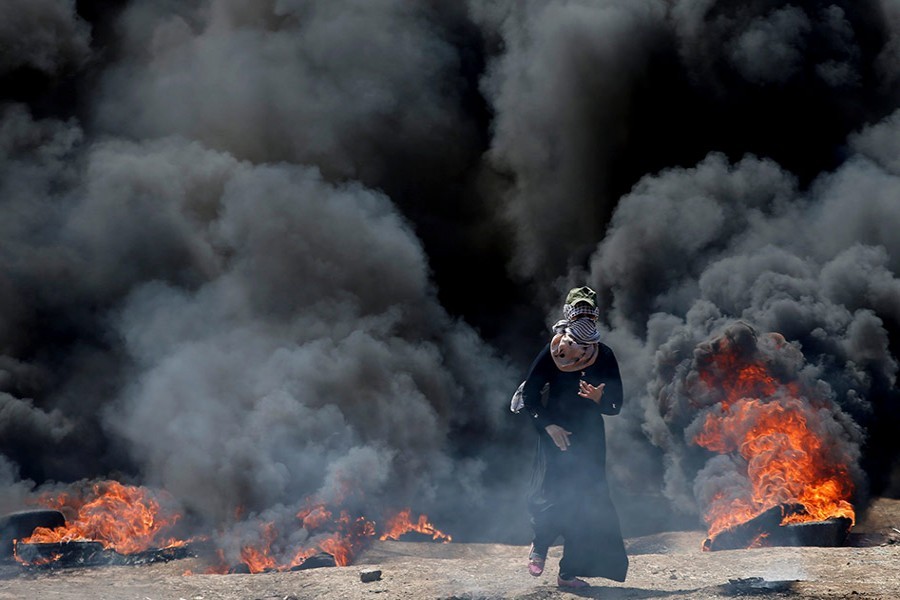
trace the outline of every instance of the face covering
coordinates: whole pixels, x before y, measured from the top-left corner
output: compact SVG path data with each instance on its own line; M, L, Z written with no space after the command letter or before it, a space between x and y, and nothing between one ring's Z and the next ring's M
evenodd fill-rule
M592 364L597 354L598 348L596 343L583 343L576 341L570 333L566 332L556 333L551 340L550 348L551 354L556 365L560 370L569 372L578 370Z

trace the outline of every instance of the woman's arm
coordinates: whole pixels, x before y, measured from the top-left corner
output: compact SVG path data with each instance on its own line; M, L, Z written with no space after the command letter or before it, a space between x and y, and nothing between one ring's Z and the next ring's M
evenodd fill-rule
M525 381L523 392L524 411L529 417L540 432L544 432L547 425L552 424L542 403L542 391L548 380L546 373L546 363L548 359L552 361L548 344L537 356L532 363Z
M597 359L603 361L600 366L602 371L601 378L605 384L602 396L599 402L601 412L606 415L616 415L620 413L624 400L623 387L617 361L613 352L606 346L601 344L602 355Z

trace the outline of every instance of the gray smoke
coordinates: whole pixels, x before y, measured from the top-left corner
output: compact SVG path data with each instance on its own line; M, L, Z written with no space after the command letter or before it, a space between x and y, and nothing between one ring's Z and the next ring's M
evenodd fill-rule
M19 67L28 67L51 74L56 74L65 69L80 67L90 56L89 46L91 38L89 25L76 14L74 0L8 0L4 4L0 27L0 76Z
M265 507L309 494L311 481L327 487L328 472L338 469L344 478L371 493L393 490L401 497L418 497L432 504L435 484L456 474L441 445L458 411L493 418L482 399L493 383L470 380L471 374L456 370L467 352L490 360L489 351L438 308L429 289L426 262L419 243L385 197L355 184L335 187L324 182L316 169L286 166L260 166L236 163L224 182L216 219L208 224L209 245L230 255L219 276L192 292L153 282L136 289L122 309L119 327L139 374L129 387L124 404L109 416L164 486L193 507L224 517L236 506ZM198 155L190 164L206 173L209 169ZM176 189L184 185L168 176Z
M867 154L855 154L836 172L824 175L802 193L791 176L772 163L749 156L735 165L713 154L694 168L669 171L642 181L620 202L610 230L592 258L590 279L612 294L612 345L626 345L633 336L644 340L643 356L635 356L652 375L638 395L642 409L627 415L641 424L653 444L665 451L664 489L680 508L693 511L698 472L707 459L691 445L690 425L704 418L696 386L686 384L696 376L696 352L740 319L765 332L780 332L796 350L793 367L781 369L788 382L801 377L822 388L819 393L832 407L820 416L840 431L830 439L850 441L849 456L857 456L864 437L857 422L866 423L877 410L878 395L893 387L899 367L890 347L890 331L898 322L896 297L900 284L896 276L898 250L892 229L900 224L896 203L900 188L898 176L882 166L893 160L887 141L897 134L895 115L853 137L853 145ZM854 464L855 483L864 497L867 481ZM630 436L616 443L624 450L631 442Z
M29 480L21 480L17 465L4 456L0 455L0 485L3 486L4 492L0 497L0 510L4 513L13 512L22 508L30 497L34 487L34 482Z
M280 1L240 2L217 0L174 7L168 2L132 2L122 17L123 53L105 73L93 113L99 127L116 134L143 138L178 134L252 162L287 161L318 166L328 178L349 178L382 185L392 156L415 148L421 155L440 155L448 171L458 158L460 112L457 87L451 82L460 60L438 18L452 19L456 9L441 9L394 0L331 2Z
M671 13L681 53L696 79L716 88L718 93L728 93L722 86L733 76L755 85L785 84L800 76L812 76L828 87L857 86L862 83L860 43L867 41L859 37L864 34L849 21L847 13L861 9L837 2L828 4L810 2L786 3L760 1L743 3L684 0L674 3ZM875 11L874 3L866 1L864 10Z
M125 471L135 483L165 488L206 527L229 522L235 513L292 515L307 497L379 514L409 505L452 523L491 500L485 460L472 449L456 455L466 438L460 431L500 431L503 402L515 380L505 360L470 327L441 308L422 243L389 196L358 181L384 179L391 152L445 154L452 161L461 118L453 90L444 84L458 57L435 30L432 11L393 1L374 4L209 2L172 12L170 3L133 2L117 20L118 52L104 70L97 92L88 99L87 121L35 117L25 105L7 104L2 115L4 238L2 428L5 448L40 478L100 477Z
M637 2L561 2L475 3L475 15L502 37L504 51L491 65L482 87L496 112L491 150L488 156L494 168L515 180L501 194L503 216L511 223L516 249L513 266L519 276L555 277L584 258L587 249L602 236L602 223L616 201L608 193L608 164L616 147L628 136L622 124L629 111L632 88L643 73L662 26L663 2L642 0Z
M617 352L629 397L622 418L611 420L610 445L610 467L623 487L636 493L663 490L680 511L697 512L695 481L711 456L693 445L683 429L702 416L694 409L676 419L666 410L666 399L695 393L683 388L696 350L743 320L759 332L779 332L798 350L799 362L788 379L807 379L830 404L826 420L855 464L868 443L868 471L883 474L885 434L872 427L896 399L897 259L897 161L896 70L888 66L897 49L897 7L891 2L840 3L720 2L688 1L669 3L479 3L476 13L502 50L490 66L484 88L497 113L489 160L508 180L501 210L514 226L518 273L554 281L557 294L584 281L602 291L606 299L607 343ZM615 154L633 145L650 154L645 169L660 157L655 171L645 172L619 197L604 185L622 164ZM852 469L861 501L869 485L858 463ZM579 246L599 238L585 269ZM678 71L649 76L660 62ZM649 104L656 112L634 113ZM661 60L660 51L678 57Z
M75 296L121 295L103 324L118 338L127 361L127 383L117 397L101 400L102 428L116 435L141 467L144 482L168 489L190 509L220 520L240 506L255 511L317 492L336 501L333 479L336 475L378 500L400 503L416 497L427 506L441 505L440 487L477 484L478 461L455 464L446 452L445 441L456 420L478 418L496 428L497 406L509 383L503 363L462 323L453 321L435 302L421 245L386 196L356 184L329 185L314 167L250 164L191 142L169 138L151 142L104 141L86 147L78 188L85 192L61 219L58 235L66 241L56 258L91 266L74 285ZM9 420L32 443L50 442L21 429L24 421L55 439L66 435L67 420L58 412L44 413L10 396L3 413L30 414Z

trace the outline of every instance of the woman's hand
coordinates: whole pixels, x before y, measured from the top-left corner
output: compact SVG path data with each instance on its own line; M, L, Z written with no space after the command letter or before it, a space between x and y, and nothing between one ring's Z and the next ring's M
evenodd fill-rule
M605 383L602 383L598 386L594 386L581 379L579 382L579 390L578 395L590 399L599 405L605 388Z
M545 429L550 436L561 451L566 451L569 446L571 445L568 437L572 432L568 431L557 425L552 424L546 426Z

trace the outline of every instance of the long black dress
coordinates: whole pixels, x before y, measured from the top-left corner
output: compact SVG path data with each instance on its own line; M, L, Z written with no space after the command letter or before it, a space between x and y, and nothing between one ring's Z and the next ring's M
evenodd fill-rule
M560 563L560 575L567 579L575 576L602 577L621 582L625 580L628 564L617 513L609 495L605 468L606 448L603 414L615 415L620 412L623 401L622 384L617 362L611 349L601 343L596 361L584 370L565 372L558 369L553 361L549 344L534 359L523 389L524 411L535 425L538 435L528 507L534 529L535 549L548 548L559 535L564 539L563 557ZM560 451L544 428L552 423L571 432L569 449ZM593 385L606 384L600 405L577 394L581 378ZM542 391L546 392L546 405L542 400Z

